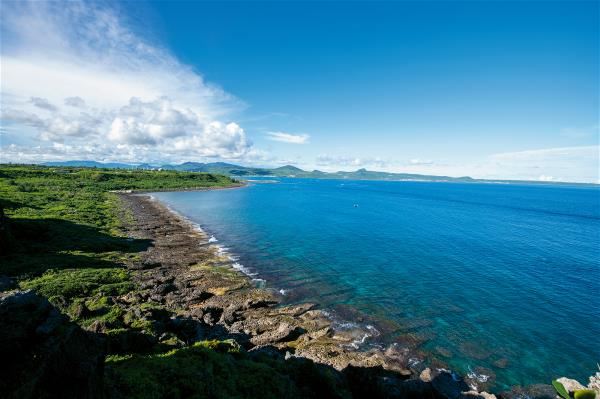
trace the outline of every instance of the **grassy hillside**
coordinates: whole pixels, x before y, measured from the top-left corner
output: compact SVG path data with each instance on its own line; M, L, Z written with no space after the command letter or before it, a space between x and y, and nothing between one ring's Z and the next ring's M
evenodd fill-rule
M0 274L15 275L38 273L50 268L60 268L75 267L83 262L88 266L105 266L123 261L139 250L141 242L122 239L118 229L122 215L118 214L117 196L111 190L156 190L204 187L219 187L233 184L234 180L225 176L201 173L184 173L173 171L118 170L35 166L5 166L0 166L0 205L10 220L10 234L3 238L0 244L0 254L4 254L0 268Z

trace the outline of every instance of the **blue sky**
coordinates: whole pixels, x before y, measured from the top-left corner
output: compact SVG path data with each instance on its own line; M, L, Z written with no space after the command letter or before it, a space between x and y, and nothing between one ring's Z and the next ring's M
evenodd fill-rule
M165 162L222 160L249 165L274 166L289 163L308 169L337 170L369 169L483 177L581 181L598 181L600 35L598 2L458 2L275 2L171 2L73 3L66 9L38 3L15 4L3 13L3 58L3 116L2 138L3 158L15 159L81 159ZM84 106L67 105L67 98L81 98ZM33 83L23 71L41 78Z

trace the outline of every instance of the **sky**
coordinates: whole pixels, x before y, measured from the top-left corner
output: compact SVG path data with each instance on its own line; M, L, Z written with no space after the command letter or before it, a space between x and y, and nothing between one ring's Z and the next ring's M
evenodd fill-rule
M53 160L84 160L165 163L224 161L242 165L273 167L290 164L309 170L372 170L486 178L600 182L599 160L600 60L600 3L596 1L481 1L363 2L241 2L147 1L113 2L2 2L0 63L1 93L0 162L41 162Z

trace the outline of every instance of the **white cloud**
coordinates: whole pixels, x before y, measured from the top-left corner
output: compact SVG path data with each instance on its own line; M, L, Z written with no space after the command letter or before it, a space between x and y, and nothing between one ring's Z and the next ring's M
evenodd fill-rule
M551 177L556 181L589 182L599 182L599 170L600 146L596 145L589 146L563 147L494 154L489 157L482 171L489 175L499 178L534 180Z
M314 161L314 166L327 171L346 170L354 170L361 168L398 173L407 173L452 176L456 177L463 176L486 179L555 181L570 182L600 183L600 145L553 148L501 153L494 154L463 162L440 159L432 160L425 158L414 158L404 161L374 157L363 157L320 155ZM313 165L306 165L310 169Z
M147 42L131 30L119 12L98 3L77 1L61 2L3 2L2 23L2 90L1 95L2 121L11 124L13 129L21 127L20 145L7 148L10 142L2 142L3 158L10 157L15 161L32 161L48 156L62 156L108 158L121 156L166 161L185 158L192 160L205 156L239 159L252 151L252 145L243 129L235 123L222 121L233 111L243 107L243 103L216 86L208 83L192 68L181 63L165 49ZM27 150L25 143L39 155Z
M411 159L409 162L410 165L432 165L434 162L431 160L425 160L417 158L413 158L415 159Z
M287 143L294 144L306 144L310 137L308 134L293 134L282 132L268 132L267 137L269 140Z
M330 170L353 169L369 167L380 170L390 166L390 162L377 157L362 157L340 156L335 156L324 154L317 156L316 165L320 167L325 167L325 169Z

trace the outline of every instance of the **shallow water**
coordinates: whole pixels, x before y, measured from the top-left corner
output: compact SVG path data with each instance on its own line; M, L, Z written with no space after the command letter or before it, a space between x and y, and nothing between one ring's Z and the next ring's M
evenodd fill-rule
M253 184L241 189L194 192L157 193L153 195L200 225L239 257L239 263L267 281L267 286L284 291L289 301L312 300L333 311L356 309L384 320L380 340L414 344L462 375L472 371L497 377L499 390L507 386L550 382L552 378L565 375L586 381L600 359L600 193L598 187L406 182L379 182L295 179L281 179L278 184Z

